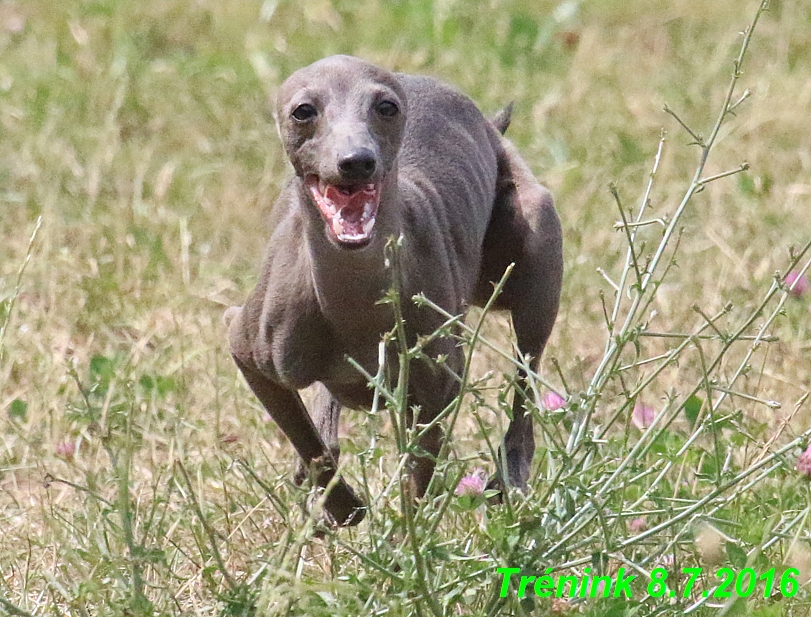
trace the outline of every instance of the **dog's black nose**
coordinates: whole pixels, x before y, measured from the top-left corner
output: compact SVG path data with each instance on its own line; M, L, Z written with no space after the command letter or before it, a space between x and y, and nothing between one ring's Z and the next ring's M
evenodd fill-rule
M376 158L374 153L368 148L360 148L342 156L338 162L339 170L343 178L349 180L364 180L370 178L374 172L376 167Z

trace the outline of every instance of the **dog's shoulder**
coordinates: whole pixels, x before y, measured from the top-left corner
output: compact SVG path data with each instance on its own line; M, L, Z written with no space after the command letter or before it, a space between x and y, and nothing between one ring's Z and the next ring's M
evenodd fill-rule
M475 116L479 109L471 98L452 85L432 76L397 73L395 75L406 93L410 113L424 109L433 108L434 113L442 113L446 107L462 112L473 112Z
M398 73L396 75L406 95L407 101L407 116L404 149L424 150L428 149L435 153L447 150L449 155L454 158L467 155L470 141L480 144L494 141L488 133L495 132L491 124L484 116L474 101L467 95L452 85L434 77Z

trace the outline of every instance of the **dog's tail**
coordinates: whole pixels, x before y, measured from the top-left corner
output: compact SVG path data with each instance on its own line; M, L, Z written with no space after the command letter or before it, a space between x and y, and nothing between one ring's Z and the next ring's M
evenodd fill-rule
M511 121L511 117L514 105L514 101L511 101L508 105L498 112L491 120L491 124L503 135L509 126Z

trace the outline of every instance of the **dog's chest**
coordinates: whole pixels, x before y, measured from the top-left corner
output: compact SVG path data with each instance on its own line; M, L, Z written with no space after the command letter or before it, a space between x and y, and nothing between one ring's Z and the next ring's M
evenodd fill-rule
M357 315L358 323L364 325L366 329L348 330L348 325L343 323L332 324L316 304L285 307L268 316L268 325L266 330L270 335L274 371L283 382L296 389L304 388L317 381L344 386L365 385L366 381L362 374L347 360L351 358L373 375L377 369L378 344L386 329L368 328L374 321L368 311L360 311Z

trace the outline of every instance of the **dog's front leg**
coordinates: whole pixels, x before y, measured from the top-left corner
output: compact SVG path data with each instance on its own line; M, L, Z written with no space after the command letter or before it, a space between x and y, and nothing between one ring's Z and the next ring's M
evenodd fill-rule
M339 423L342 406L320 381L315 383L311 407L314 424L321 438L329 450L336 465L339 461L340 449L338 438ZM309 471L309 466L302 460L296 473L295 480L297 484L303 482Z
M316 465L320 468L317 475L317 483L325 488L334 477L337 465L330 448L325 444L297 392L286 389L266 377L254 367L234 356L235 361L250 387L300 455L305 466ZM325 508L339 525L356 525L365 517L365 505L357 496L344 479L340 478L332 488L325 502Z
M233 307L226 312L225 321L228 326L232 355L249 386L300 455L304 465L308 468L314 464L318 467L317 480L319 486L325 487L333 480L337 466L337 460L333 452L337 445L337 415L327 419L324 429L328 437L329 445L324 441L297 392L283 387L269 378L257 368L245 340L241 319L242 308ZM325 508L339 525L356 525L364 518L366 507L343 478L339 478L325 499Z

